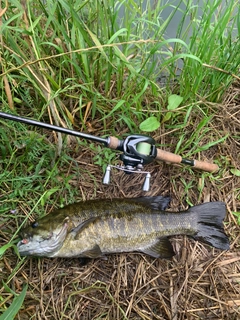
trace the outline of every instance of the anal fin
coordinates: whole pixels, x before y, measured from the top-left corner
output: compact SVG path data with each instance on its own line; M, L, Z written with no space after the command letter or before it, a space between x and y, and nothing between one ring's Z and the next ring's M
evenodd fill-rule
M164 238L159 238L159 240L154 244L142 250L141 251L155 258L172 258L175 254L175 253L171 244L168 238L166 237L162 237Z

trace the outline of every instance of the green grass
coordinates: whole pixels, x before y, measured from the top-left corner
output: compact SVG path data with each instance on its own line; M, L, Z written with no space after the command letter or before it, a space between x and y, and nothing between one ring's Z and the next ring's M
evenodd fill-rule
M211 122L216 111L216 103L220 102L235 79L239 79L240 45L239 39L240 25L239 1L229 0L227 6L221 6L222 1L216 0L204 1L201 19L199 6L192 1L170 1L166 4L156 0L154 5L149 1L106 1L92 0L26 1L8 0L6 11L0 18L0 78L1 110L6 112L10 111L34 119L77 128L86 131L89 123L94 126L97 122L98 133L105 136L115 134L120 136L122 128L134 133L142 132L140 124L145 120L153 117L165 131L173 131L172 135L177 143L171 151L191 157L226 140L227 134L214 129ZM75 157L81 147L87 148L87 141L78 141L78 147L69 152L71 145L66 137L59 135L49 138L34 128L0 119L0 220L4 223L12 219L16 220L17 230L20 230L19 217L24 221L33 213L38 216L57 202L58 206L73 202L79 195L79 191L69 181L74 177L81 179L82 173L87 174L96 188L96 181L88 170L76 164ZM99 146L90 145L90 150L96 153L93 162L104 167L110 161L114 161L114 153ZM176 31L176 39L168 39L166 32L167 28L180 8L181 3L186 5L181 21ZM169 107L169 99L174 93L182 98L180 104L174 107ZM16 216L13 211L20 206L26 211L27 215ZM172 11L167 19L162 19L162 12L171 5ZM2 250L1 255L17 241L14 237ZM183 180L187 191L193 185ZM179 64L183 65L180 75L176 76ZM160 85L158 80L164 75L166 80ZM231 36L234 30L236 37Z
M153 5L149 0L138 4L134 1L66 1L62 0L53 4L52 1L29 1L23 6L17 1L10 1L6 13L2 16L1 41L2 53L1 57L2 69L2 106L13 109L20 108L34 118L49 121L48 117L57 124L66 123L69 127L74 121L74 117L80 119L85 130L85 117L101 119L106 128L107 119L127 124L130 131L138 132L140 122L155 114L159 121L164 121L167 104L167 97L173 93L178 93L183 99L181 112L175 111L174 121L166 121L166 126L185 121L182 115L193 111L190 103L198 103L204 111L202 117L209 112L202 102L219 102L230 85L239 72L240 46L236 38L232 38L232 32L236 30L239 21L238 2L232 0L227 7L221 7L221 1L206 1L201 20L198 6L189 0L177 30L177 39L167 39L165 30L180 8L181 1L176 5L171 5L173 11L165 21L161 16L163 10L171 4L164 4L160 1ZM178 62L184 63L180 75L176 78ZM167 76L165 84L160 86L158 82L163 75ZM174 88L171 84L175 79L178 83ZM118 17L121 11L122 18Z
M65 104L70 113L76 112L82 119L84 106L91 100L91 115L93 119L99 113L103 116L113 115L110 111L125 112L121 120L126 121L132 113L140 115L144 104L149 113L154 110L162 111L166 101L163 94L162 101L157 98L162 91L157 84L157 79L164 73L167 77L166 91L170 93L171 89L170 82L175 79L176 61L183 60L184 66L179 81L179 94L184 97L184 101L196 101L197 96L212 101L219 101L233 79L232 74L238 74L239 42L231 38L232 30L236 25L238 17L232 13L237 9L238 1L231 1L226 9L220 7L221 1L207 1L203 11L203 19L199 19L197 6L189 1L178 29L176 39L165 39L165 32L175 13L180 8L176 6L167 20L163 21L161 14L165 7L159 0L155 6L146 1L146 8L132 1L62 1L53 2L29 1L24 8L16 1L10 1L6 15L2 17L2 58L3 70L12 89L11 94L16 105L25 105L31 108L35 106L34 115L40 117L49 108L53 117L58 118L57 109L60 117L66 119L70 118L64 106ZM6 97L3 93L3 104L8 105ZM192 27L192 34L190 39L187 31ZM151 97L151 103L146 104L146 97ZM183 24L191 16L187 27ZM216 71L215 67L227 72ZM119 18L120 10L124 18ZM132 120L131 125L136 129Z

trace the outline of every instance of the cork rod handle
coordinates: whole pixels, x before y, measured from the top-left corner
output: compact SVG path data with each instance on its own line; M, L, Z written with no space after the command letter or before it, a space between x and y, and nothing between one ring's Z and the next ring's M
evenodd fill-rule
M202 161L194 160L190 160L182 158L180 155L177 155L173 153L161 150L162 149L157 149L157 154L156 159L159 160L172 163L177 163L188 164L192 166L197 169L203 170L207 172L214 172L218 170L220 170L219 169L218 165L211 163Z

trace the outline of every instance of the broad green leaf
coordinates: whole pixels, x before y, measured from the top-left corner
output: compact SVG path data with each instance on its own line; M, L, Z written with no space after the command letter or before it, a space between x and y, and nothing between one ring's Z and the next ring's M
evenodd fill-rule
M13 301L8 309L0 316L0 320L13 320L16 315L20 309L23 303L26 293L27 289L27 285L25 285L21 293L13 299Z
M231 169L230 172L234 175L238 177L240 177L240 170L233 168L235 169Z
M168 98L168 104L167 109L170 110L175 110L180 105L183 100L184 99L180 96L175 94L171 95Z
M151 132L159 128L160 124L156 117L152 116L153 117L150 117L144 121L140 124L140 129L143 131Z

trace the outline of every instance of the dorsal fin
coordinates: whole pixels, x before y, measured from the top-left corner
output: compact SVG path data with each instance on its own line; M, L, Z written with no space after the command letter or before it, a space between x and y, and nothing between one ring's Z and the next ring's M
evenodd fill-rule
M162 210L162 211L166 210L169 205L171 198L168 196L155 196L151 197L141 197L133 199L130 199L136 202L138 202L147 206L154 210Z

